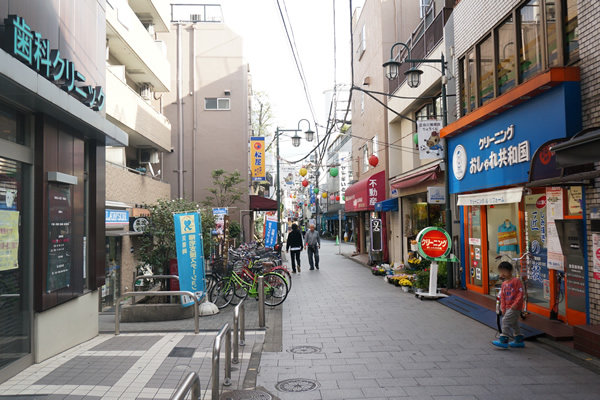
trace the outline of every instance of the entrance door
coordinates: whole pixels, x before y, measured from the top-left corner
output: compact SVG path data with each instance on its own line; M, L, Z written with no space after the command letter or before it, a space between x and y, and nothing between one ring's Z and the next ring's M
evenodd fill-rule
M501 284L497 267L502 261L506 261L510 262L514 265L513 259L519 257L520 253L520 233L519 212L518 203L495 205L486 207L487 227L487 240L489 248L487 252L488 268L488 283L487 294L495 295L494 287ZM513 271L513 275L520 278L520 272L516 267Z
M486 226L485 215L482 211L482 207L474 207L470 206L465 208L466 218L467 223L466 228L467 236L465 240L465 246L467 247L466 256L466 281L468 289L481 293L487 293L487 276L485 273L485 267L484 263L487 251L487 244L483 237L482 226Z

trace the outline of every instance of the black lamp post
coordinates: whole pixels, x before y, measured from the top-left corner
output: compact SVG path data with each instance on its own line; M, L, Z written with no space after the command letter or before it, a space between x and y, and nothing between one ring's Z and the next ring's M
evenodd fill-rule
M447 124L446 73L446 62L443 53L439 59L411 59L409 46L401 42L397 42L391 47L390 54L390 60L382 65L386 70L386 77L390 80L396 79L398 75L399 69L402 63L394 59L394 48L398 46L404 46L407 51L407 58L403 61L411 63L411 68L405 73L409 87L414 88L420 86L420 77L423 72L415 67L415 63L436 63L441 65L442 83L441 91L442 105L442 123L445 128ZM445 177L445 194L446 198L445 207L445 216L446 220L445 229L452 236L452 214L450 204L449 181L449 167L448 163L449 159L448 148L447 143L444 147ZM454 287L452 264L447 270L447 284L449 289Z
M309 142L313 140L314 131L311 130L309 121L305 119L301 119L298 123L298 129L281 129L277 126L276 133L276 157L277 179L277 183L276 187L277 193L277 242L280 242L280 234L281 212L281 200L280 177L280 156L279 137L285 132L294 132L294 136L292 138L292 145L296 147L300 146L301 142L301 138L297 133L302 130L300 128L300 124L303 120L307 122L309 127L307 131L305 131L306 139Z

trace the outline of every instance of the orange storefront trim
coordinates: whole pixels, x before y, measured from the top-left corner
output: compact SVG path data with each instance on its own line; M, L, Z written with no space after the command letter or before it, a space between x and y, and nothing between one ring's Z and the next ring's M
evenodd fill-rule
M509 91L477 109L442 129L440 133L441 137L451 137L475 126L523 102L528 100L561 83L569 81L580 81L580 72L578 67L561 67L559 68L552 68L547 72L537 76Z

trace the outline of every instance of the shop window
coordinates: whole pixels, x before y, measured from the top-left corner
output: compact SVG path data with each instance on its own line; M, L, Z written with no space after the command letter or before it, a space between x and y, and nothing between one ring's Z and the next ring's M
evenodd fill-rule
M423 202L419 197L411 201L411 210L410 221L405 221L410 223L410 228L409 233L410 238L414 238L423 229L430 226L443 227L445 226L443 207L436 204L430 204Z
M498 42L497 69L498 95L502 94L514 87L515 87L515 76L516 69L515 65L516 55L516 49L514 36L515 32L514 22L512 16L511 16L500 25L496 30L497 44Z
M556 4L553 2L547 1L545 5L546 29L546 37L547 45L546 43L548 58L548 66L551 67L559 65L559 54L557 30L557 11Z
M508 261L512 263L514 258L520 257L520 242L521 236L519 220L519 212L517 203L510 204L486 206L487 234L488 249L487 253L488 269L488 286L487 291L490 295L494 295L496 285L501 283L497 266L503 261ZM519 277L519 273L516 269L512 274Z
M483 258L485 254L485 250L483 246L482 227L482 218L481 207L469 207L467 209L467 237L465 238L468 248L466 260L467 284L481 288L483 284Z
M468 56L467 75L469 103L469 111L474 111L476 104L476 99L475 95L476 91L476 72L475 53L474 49L469 52Z
M567 61L569 64L576 61L579 57L578 34L578 19L577 0L566 0L566 4L562 5L565 7L564 27L565 45L566 45Z
M491 35L478 45L479 61L479 80L478 84L479 94L479 105L482 105L488 102L494 98L494 48L492 35Z
M519 68L521 81L525 81L531 78L540 72L542 67L542 34L540 12L540 0L531 0L517 11L519 20L520 34Z

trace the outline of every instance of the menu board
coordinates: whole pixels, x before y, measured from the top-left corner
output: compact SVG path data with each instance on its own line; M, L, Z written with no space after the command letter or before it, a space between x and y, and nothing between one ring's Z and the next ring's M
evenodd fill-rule
M49 237L48 244L47 292L69 287L71 274L71 255L72 211L71 190L70 186L62 184L48 184L48 233Z

